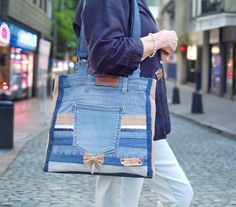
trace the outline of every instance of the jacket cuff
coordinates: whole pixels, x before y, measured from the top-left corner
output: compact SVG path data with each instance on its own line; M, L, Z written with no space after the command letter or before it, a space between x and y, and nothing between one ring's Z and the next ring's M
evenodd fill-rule
M133 38L133 42L135 50L135 52L136 53L132 54L132 58L131 61L133 64L137 64L137 68L138 66L141 62L142 57L143 55L143 51L144 49L143 44L141 40L142 39L137 38Z

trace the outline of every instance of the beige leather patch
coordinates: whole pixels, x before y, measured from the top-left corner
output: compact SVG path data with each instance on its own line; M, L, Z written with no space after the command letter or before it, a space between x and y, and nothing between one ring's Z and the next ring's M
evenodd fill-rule
M146 125L146 116L144 115L123 115L121 121L121 125Z
M74 117L72 113L58 113L57 116L56 121L56 125L73 125L74 119Z
M96 76L96 85L99 86L105 86L118 87L119 83L119 77L115 76L110 76L106 75L102 76L104 75L98 75L100 76Z
M142 165L142 161L138 158L121 158L120 161L123 166L128 166L126 167L133 166L141 166Z
M162 69L158 69L155 73L155 74L157 78L157 80L159 80L163 77L163 73Z

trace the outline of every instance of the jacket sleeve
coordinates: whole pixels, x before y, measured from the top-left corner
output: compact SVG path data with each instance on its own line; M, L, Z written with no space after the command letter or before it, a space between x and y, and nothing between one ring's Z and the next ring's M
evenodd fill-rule
M129 37L130 29L130 17L131 5L129 0L87 0L87 3L84 9L82 16L82 20L84 24L85 34L86 39L89 53L89 63L92 68L97 73L121 75L125 76L131 74L138 66L140 64L143 53L143 45L140 39L138 38Z

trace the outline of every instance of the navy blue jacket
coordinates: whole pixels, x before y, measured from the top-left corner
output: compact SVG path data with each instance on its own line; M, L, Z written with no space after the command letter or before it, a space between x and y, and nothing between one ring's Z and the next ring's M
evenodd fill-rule
M130 37L130 31L132 8L132 0L88 0L83 11L83 0L81 2L77 9L73 25L75 33L79 38L81 23L81 18L84 24L85 35L89 53L89 69L97 73L126 76L132 73L138 66L140 64L141 70L141 76L146 77L155 77L155 72L159 69L163 69L160 51L158 51L155 57L146 59L140 63L142 57L143 53L143 46L141 40L137 38ZM170 122L169 113L166 96L166 89L164 76L157 82L156 103L157 107L156 114L156 126L154 139L157 140L165 138L170 131ZM146 0L137 0L139 8L141 21L141 36L145 36L149 33L157 32L157 27L154 19L146 3Z

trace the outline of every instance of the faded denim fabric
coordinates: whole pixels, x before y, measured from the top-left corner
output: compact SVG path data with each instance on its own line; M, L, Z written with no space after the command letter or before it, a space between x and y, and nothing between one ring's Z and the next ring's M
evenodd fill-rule
M151 104L150 95L152 88L155 88L156 81L152 79L139 78L139 69L133 75L126 78L120 77L118 88L99 86L95 86L95 76L65 75L59 77L59 91L50 131L50 137L44 171L55 172L76 172L83 171L90 174L90 167L83 169L83 154L88 153L94 156L101 154L105 155L104 165L108 166L111 165L110 169L105 167L95 168L95 174L104 174L130 176L152 177L153 173L152 168L152 149L154 133L152 127L153 122L151 113L156 109ZM127 127L122 126L122 117L136 116L145 116L146 120L144 124L143 128ZM127 167L122 166L121 161L122 158L139 158L142 162L142 166L136 166L128 172L126 171ZM59 114L64 114L66 124L56 124ZM73 123L72 126L66 118L71 117L73 113Z
M61 75L55 85L55 107L50 128L49 139L44 167L44 172L55 172L86 173L90 174L92 171L96 174L135 177L146 177L151 178L154 174L154 154L155 112L156 108L155 103L156 79L140 77L140 69L135 70L132 75L125 77L119 77L119 82L117 87L102 86L96 86L96 75L88 75L88 66L87 61L82 60L77 63L78 74L68 75ZM133 15L133 26L132 37L140 37L140 22L137 5L134 5L135 11ZM101 166L96 160L95 165L85 165L84 158L86 154L91 155L91 160L101 155L105 157ZM123 164L122 159L139 158L140 163L128 167Z

